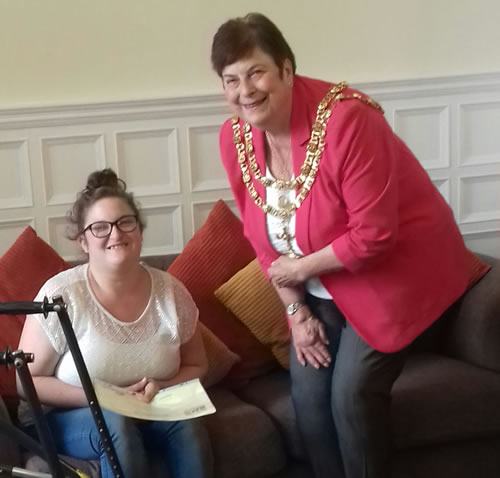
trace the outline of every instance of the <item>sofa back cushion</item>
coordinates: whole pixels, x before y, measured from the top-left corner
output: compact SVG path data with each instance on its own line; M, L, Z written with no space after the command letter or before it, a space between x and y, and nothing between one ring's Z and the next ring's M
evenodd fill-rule
M182 252L167 270L184 284L193 297L200 311L200 320L235 353L241 358L228 375L228 379L234 383L244 381L267 372L276 367L277 363L269 349L263 346L241 322L222 304L215 298L214 291L255 258L255 254L248 240L244 237L242 224L225 203L220 200L216 204L203 225L188 242Z
M31 227L27 227L7 251L0 259L0 303L22 301L32 301L43 284L52 276L70 267L58 254L58 253L42 240ZM20 315L14 316L0 315L0 351L4 351L8 347L15 350L18 345L24 322L25 316ZM0 371L0 395L7 397L16 396L15 377L14 369L7 370L1 366Z
M500 372L500 259L486 256L479 256L482 260L492 266L491 270L470 289L464 295L453 307L453 314L445 319L447 323L443 336L444 342L443 346L444 352L453 357L484 368Z

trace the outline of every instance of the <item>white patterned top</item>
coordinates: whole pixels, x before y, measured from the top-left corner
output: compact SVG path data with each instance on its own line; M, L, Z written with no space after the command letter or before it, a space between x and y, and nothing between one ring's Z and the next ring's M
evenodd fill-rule
M89 284L87 275L88 265L84 264L60 273L48 280L39 292L34 301L42 301L45 295L50 299L56 295L61 295L66 303L69 316L90 376L120 386L124 386L137 382L145 376L158 379L169 379L178 372L180 365L180 345L188 341L194 333L198 317L198 310L191 296L182 283L166 272L142 264L151 277L151 296L145 309L138 319L129 323L117 320L98 302ZM80 385L81 384L56 313L51 313L46 320L42 315L36 316L55 350L61 357L56 367L55 376L67 384Z

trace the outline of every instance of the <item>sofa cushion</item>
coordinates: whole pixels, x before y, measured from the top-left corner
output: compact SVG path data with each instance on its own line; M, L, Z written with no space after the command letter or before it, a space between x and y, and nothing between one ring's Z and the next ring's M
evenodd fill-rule
M51 247L38 237L36 233L31 227L27 227L7 251L0 259L0 302L29 301L33 300L41 286L52 276L70 267ZM8 346L13 349L17 348L25 317L26 316L0 316L0 350L4 350ZM12 367L8 372L4 367L0 367L0 395L7 397L16 396L15 373Z
M441 445L436 445L399 451L393 455L392 471L391 478L498 478L500 467L500 437L490 437L486 439L457 442L452 442Z
M500 400L500 375L494 372L476 367L470 364L435 354L415 354L410 355L401 375L395 382L392 392L392 417L395 449L402 449L458 441L477 439L494 435L500 436L500 415L498 411Z
M14 466L21 466L21 456L19 448L15 442L11 439L10 434L7 428L7 425L11 425L11 421L10 416L4 403L0 395L0 464L6 464Z
M200 328L203 341L205 347L208 364L208 369L203 381L204 387L209 387L216 384L224 378L235 363L237 363L240 359L237 355L230 351L226 345L221 341L206 327L200 321Z
M271 418L280 432L286 444L288 453L297 460L305 460L306 456L298 429L295 413L291 396L291 389L290 376L288 372L279 370L252 380L248 385L237 390L236 393L240 398L247 402L255 405L265 411Z
M215 387L209 390L209 395L217 410L215 414L204 417L210 435L214 457L215 465L214 476L218 478L246 478L267 477L279 472L286 466L287 459L284 444L279 432L267 414L255 406L241 400L229 390L219 387Z
M264 345L271 348L273 354L283 368L289 369L290 335L286 320L286 313L282 302L274 288L264 274L256 258L249 264L239 271L215 291L215 296L240 320L245 324L259 341Z
M200 320L235 353L242 359L230 371L228 378L236 382L243 381L266 372L278 365L271 354L232 313L215 298L214 291L253 259L255 255L251 246L243 234L242 224L223 201L218 200L202 227L194 234L181 253L167 270L183 283L192 295L200 311Z
M72 467L85 474L80 476L86 476L90 478L101 478L100 467L100 463L96 460L88 461L77 459L72 457L62 456L63 459ZM26 453L23 458L24 462L24 467L28 470L43 473L49 473L50 469L46 461L39 456L32 453Z
M446 334L444 336L445 343L442 349L451 356L478 366L500 372L500 260L484 256L480 256L493 267L474 287L469 290L455 306L454 316L447 320Z

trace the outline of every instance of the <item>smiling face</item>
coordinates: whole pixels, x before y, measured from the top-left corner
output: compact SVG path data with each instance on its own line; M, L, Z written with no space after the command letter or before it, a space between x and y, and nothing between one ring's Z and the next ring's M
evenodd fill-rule
M78 241L84 252L88 255L90 264L100 268L110 266L116 266L130 261L138 262L140 257L142 242L142 234L139 224L133 232L122 232L115 224L109 236L102 238L95 237L90 230L87 230L79 236ZM117 197L106 197L96 201L88 210L85 219L85 227L96 222L103 221L114 222L123 216L134 215L134 211L130 207L125 200Z
M292 66L290 60L285 60L281 70L271 57L260 49L256 47L251 54L225 67L222 72L222 80L225 97L234 115L241 118L252 126L261 130L278 131L289 127L291 108L293 77Z

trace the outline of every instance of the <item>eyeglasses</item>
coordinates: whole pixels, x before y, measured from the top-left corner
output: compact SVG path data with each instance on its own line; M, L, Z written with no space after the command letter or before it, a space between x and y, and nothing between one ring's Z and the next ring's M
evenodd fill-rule
M84 234L88 230L97 238L104 238L108 237L111 233L114 225L122 232L126 233L135 231L137 227L138 223L138 219L136 215L125 215L113 222L105 221L98 221L91 224L84 228L81 233Z

